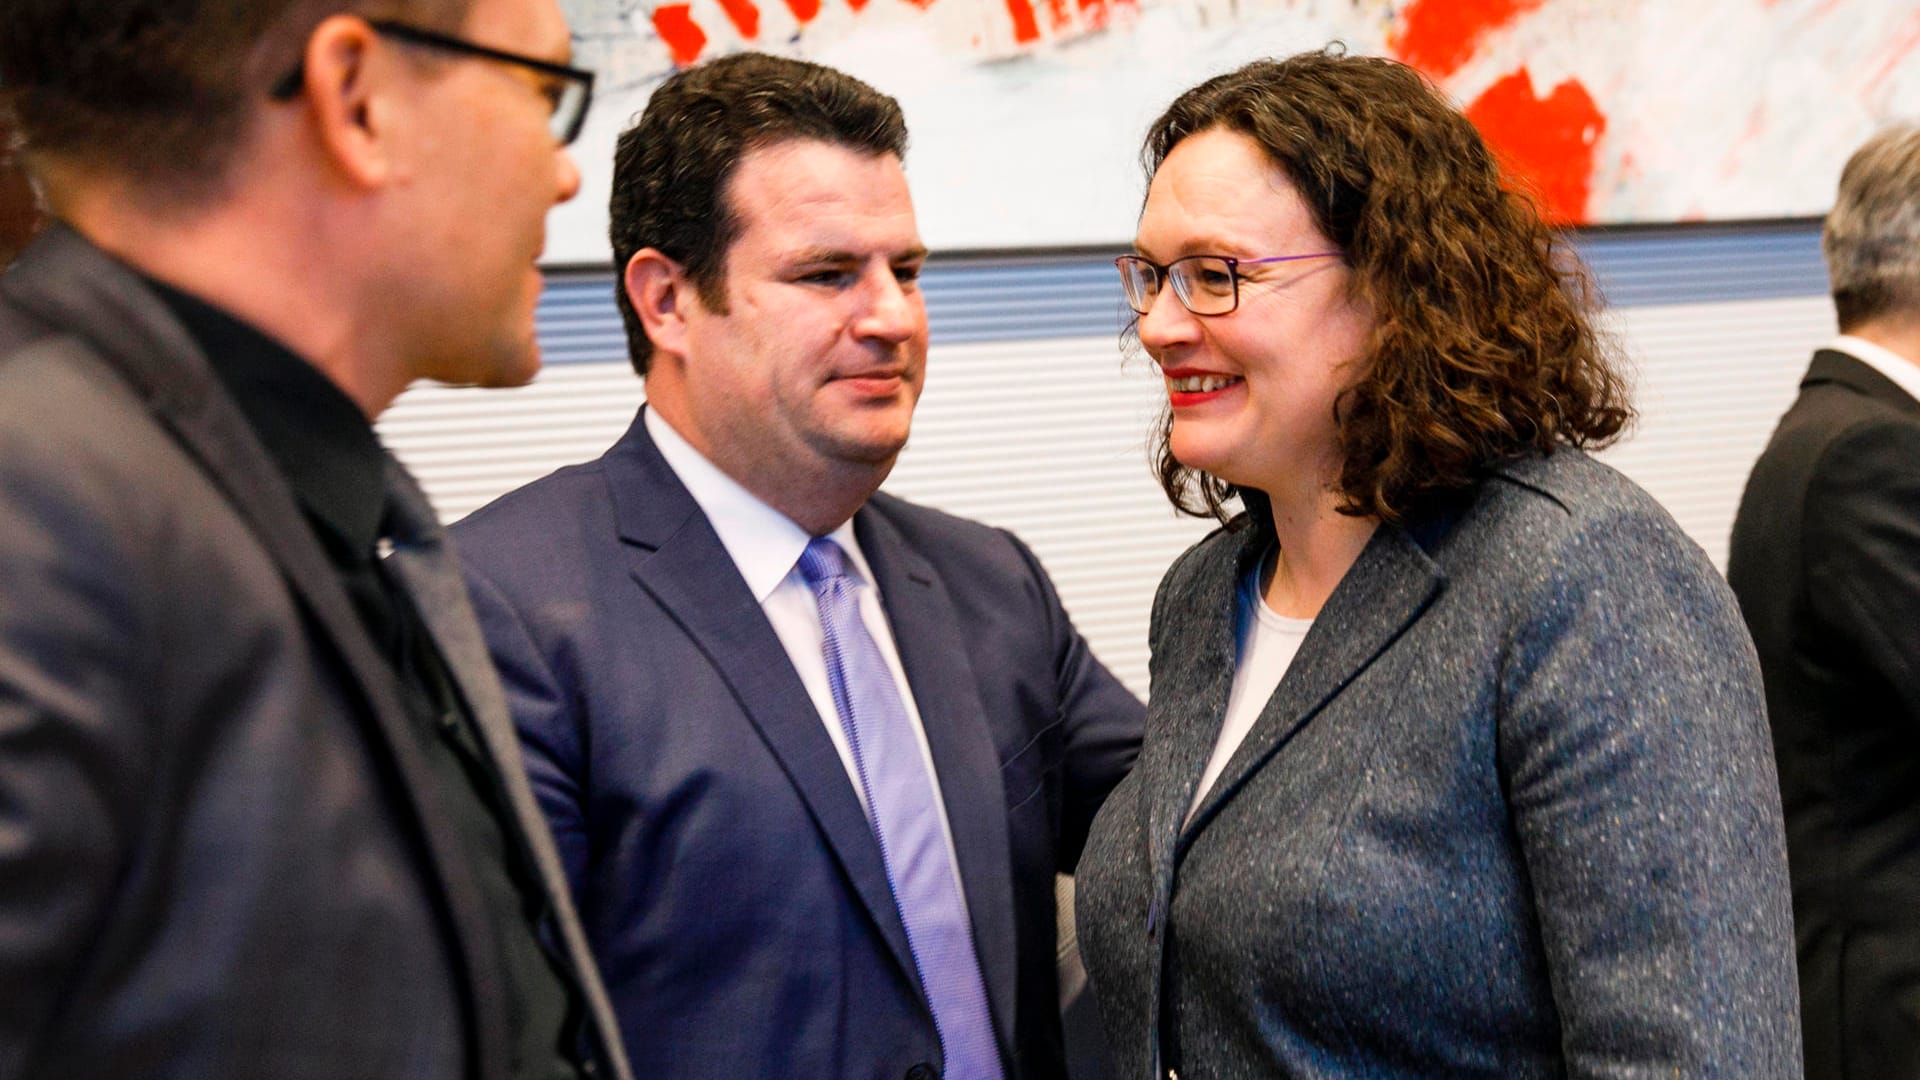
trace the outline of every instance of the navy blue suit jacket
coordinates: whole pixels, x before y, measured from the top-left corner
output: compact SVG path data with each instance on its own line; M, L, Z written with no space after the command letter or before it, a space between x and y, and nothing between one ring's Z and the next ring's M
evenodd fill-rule
M661 1078L771 1076L897 1080L941 1055L875 841L829 734L768 621L707 520L637 420L600 460L562 470L482 508L454 529L482 624L507 688L536 791L549 818L638 1075ZM1031 553L1010 534L877 494L855 517L856 536L874 572L940 777L994 1020L1010 1078L1061 1074L1053 878L1074 868L1095 810L1134 760L1144 710L1089 652Z

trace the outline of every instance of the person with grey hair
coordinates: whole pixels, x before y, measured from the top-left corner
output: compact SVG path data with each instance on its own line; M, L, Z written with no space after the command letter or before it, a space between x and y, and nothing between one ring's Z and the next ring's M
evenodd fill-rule
M525 383L540 365L533 324L546 213L578 191L579 173L565 146L579 130L593 76L570 66L571 32L554 0L9 0L0 5L0 99L52 220L0 279L0 1076L12 1080L481 1080L619 1080L631 1074L450 548L421 490L382 445L371 423L413 379L502 386Z
M1890 127L1865 143L1847 163L1822 238L1841 335L1814 355L1799 392L1752 471L1733 529L1728 574L1759 651L1787 821L1808 1080L1895 1080L1920 1076L1920 123Z

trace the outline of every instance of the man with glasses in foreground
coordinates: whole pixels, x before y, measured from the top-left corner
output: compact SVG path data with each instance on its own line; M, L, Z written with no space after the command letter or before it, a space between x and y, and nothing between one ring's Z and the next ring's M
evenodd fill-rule
M370 422L416 377L483 386L523 384L539 366L532 325L546 212L575 193L579 174L561 145L578 130L592 77L566 66L570 36L554 0L397 0L374 11L343 1L8 0L0 10L0 94L54 220L0 283L0 1003L0 1077L567 1078L628 1075L613 1024L519 759L502 697L443 536L418 488L380 445Z
M793 60L743 53L668 78L618 145L610 219L631 356L649 400L624 437L597 461L556 473L469 516L456 528L476 602L638 1073L656 1080L737 1077L994 1080L1063 1075L1055 944L1054 874L1073 870L1092 814L1133 761L1143 708L1088 651L1034 556L1010 534L876 493L905 444L925 372L929 326L917 279L925 259L903 170L906 128L895 100L838 71Z

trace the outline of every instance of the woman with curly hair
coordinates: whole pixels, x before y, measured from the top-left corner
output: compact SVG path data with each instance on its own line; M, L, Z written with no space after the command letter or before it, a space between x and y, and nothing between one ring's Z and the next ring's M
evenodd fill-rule
M1414 71L1390 61L1327 52L1254 63L1183 93L1153 126L1144 151L1150 182L1133 253L1118 260L1140 343L1162 371L1170 406L1158 439L1161 478L1177 508L1225 522L1171 566L1154 601L1150 719L1138 766L1102 808L1079 868L1080 941L1122 1077L1791 1077L1800 1071L1790 906L1779 799L1756 661L1731 595L1705 556L1645 492L1583 451L1612 441L1631 419L1624 386L1589 318L1585 271L1500 172L1472 125Z

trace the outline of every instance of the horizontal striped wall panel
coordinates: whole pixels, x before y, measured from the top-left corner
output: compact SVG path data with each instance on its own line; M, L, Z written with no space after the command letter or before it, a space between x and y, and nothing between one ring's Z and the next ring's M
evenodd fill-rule
M1827 288L1816 223L1788 223L1592 232L1575 235L1574 247L1591 267L1603 298L1614 307L1716 302L1823 295ZM921 279L934 341L945 344L1106 336L1117 341L1129 319L1109 252L1075 254L955 257L930 261ZM623 360L627 344L613 300L613 274L606 270L553 271L541 304L539 333L550 364Z
M1700 304L1653 305L1615 309L1611 321L1634 367L1635 400L1642 416L1630 437L1600 455L1651 491L1723 571L1731 526L1748 473L1781 415L1792 401L1813 351L1835 334L1833 307L1826 296Z

